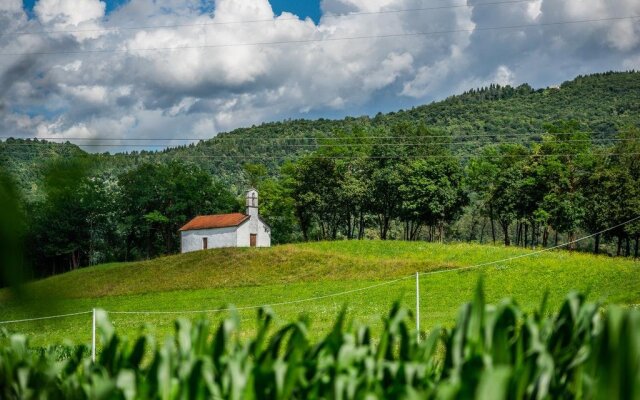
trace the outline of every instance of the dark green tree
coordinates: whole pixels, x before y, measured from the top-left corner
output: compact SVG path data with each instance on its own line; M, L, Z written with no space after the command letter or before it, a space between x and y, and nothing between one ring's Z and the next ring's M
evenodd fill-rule
M463 170L458 160L453 157L434 157L413 160L407 163L402 170L404 180L400 187L400 195L402 199L400 214L405 223L405 239L416 240L423 224L429 227L429 239L433 240L435 232L440 241L444 241L444 227L458 217L467 201L467 197L463 185Z
M615 225L622 224L640 216L640 129L632 127L622 131L618 141L611 151L611 156L607 158L609 180L607 184L609 199L608 203L609 207L610 224ZM634 222L621 226L612 232L617 238L617 255L624 254L629 257L632 253L637 259L639 255L640 229L640 220L635 220ZM632 250L630 245L634 243Z
M87 257L90 244L90 228L87 222L95 206L87 188L89 171L91 166L85 157L59 160L51 163L45 168L43 185L45 195L43 199L30 207L30 227L29 242L39 244L32 247L28 254L43 269L38 272L42 275L75 269L87 264Z
M316 238L321 239L336 239L339 231L342 213L341 209L335 205L339 204L340 178L335 160L319 155L310 155L285 169L291 184L288 188L295 203L295 212L302 230L303 236L307 241L310 237L311 231L316 226Z
M12 178L4 169L0 167L0 269L0 288L10 286L17 289L27 279L31 277L31 271L23 255L24 245L27 229L27 223L22 200L22 195L20 191Z
M179 251L178 229L190 219L198 215L239 211L240 205L234 195L222 184L213 180L210 174L193 165L179 162L173 162L166 164L146 163L120 176L118 181L121 195L120 203L123 214L123 225L126 232L127 257L136 258L148 258L163 254L167 254Z
M244 165L244 171L246 179L250 187L257 189L262 181L268 176L268 170L266 166L262 164L251 163Z
M498 149L498 154L495 159L497 170L493 179L492 192L489 200L493 211L493 215L499 223L502 230L505 245L510 245L511 241L509 228L514 221L519 217L523 193L522 186L524 175L523 163L526 163L529 155L529 150L523 146L519 145L501 145Z
M548 187L541 207L550 215L548 221L556 232L566 232L568 236L569 249L575 249L575 233L581 225L587 211L585 207L585 198L582 184L585 172L590 170L593 160L591 156L591 143L588 134L581 132L579 124L573 121L547 126L548 135L544 137L540 150L541 163L545 171L543 175Z
M466 176L465 185L468 190L476 194L475 199L475 207L479 208L484 216L489 219L492 239L493 243L496 244L495 214L494 216L494 195L496 188L496 178L500 169L500 157L497 147L487 147L481 152L479 156L470 160L466 169Z

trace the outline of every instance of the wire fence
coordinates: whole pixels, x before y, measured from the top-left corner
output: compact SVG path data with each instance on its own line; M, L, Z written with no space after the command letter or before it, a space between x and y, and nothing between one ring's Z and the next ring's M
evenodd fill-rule
M322 295L287 301L275 302L257 305L252 305L236 307L228 307L213 309L191 310L126 310L122 311L114 310L103 310L110 314L135 315L178 315L215 313L220 312L249 310L310 302L357 293L364 292L411 279L415 279L416 285L416 329L419 333L419 322L420 292L419 277L480 269L492 265L509 262L566 247L640 220L640 215L629 220L592 234L581 237L577 239L547 248L518 255L464 267L454 268L446 268L434 271L417 272L414 274L408 275L359 288ZM92 314L92 358L95 362L96 336L96 309L65 314L28 318L0 321L0 325L56 319ZM640 304L628 304L629 307L640 307Z
M7 324L25 322L37 321L62 318L87 314L90 314L94 311L84 311L78 312L73 313L63 314L48 316L29 318L10 320L0 321L0 324Z
M421 276L426 276L449 273L466 271L483 268L487 266L510 262L515 260L533 256L569 246L640 220L640 215L629 220L592 234L554 246L531 252L469 266L456 268L446 268L434 271L417 272L413 274L359 288L322 295L315 296L294 300L236 307L229 307L212 309L190 310L107 310L110 314L197 314L221 312L236 310L238 311L280 306L316 301L356 293L363 292ZM5 324L34 321L62 318L92 313L94 311L81 311L79 312L48 316L0 321L0 324Z

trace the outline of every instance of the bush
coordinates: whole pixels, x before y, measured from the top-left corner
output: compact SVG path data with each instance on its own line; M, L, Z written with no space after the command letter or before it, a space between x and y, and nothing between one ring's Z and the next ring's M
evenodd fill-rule
M472 302L462 306L456 324L451 330L435 329L418 340L409 311L396 304L385 319L381 336L375 341L369 328L349 326L344 312L338 315L333 329L320 342L312 343L308 338L309 321L304 317L271 333L273 314L268 308L258 311L258 329L252 340L240 341L238 317L222 321L212 336L208 320L177 320L175 335L160 345L151 337L141 336L132 342L118 336L104 314L98 316L102 349L95 364L88 359L86 347L57 346L54 351L31 351L24 336L12 335L2 338L0 345L0 398L100 399L173 398L287 399L292 398L436 398L449 399L640 398L640 312L613 306L601 308L596 304L585 303L583 295L570 294L555 315L545 315L544 304L535 313L524 313L513 300L504 300L496 305L485 305L480 285Z

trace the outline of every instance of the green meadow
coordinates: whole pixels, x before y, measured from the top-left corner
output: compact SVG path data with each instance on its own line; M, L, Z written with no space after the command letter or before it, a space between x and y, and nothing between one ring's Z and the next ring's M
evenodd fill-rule
M557 307L569 291L586 292L590 300L634 306L640 303L640 261L564 251L551 251L483 267L456 271L458 269L530 253L530 249L481 245L386 241L339 241L285 245L262 249L249 248L219 249L163 257L147 261L99 265L56 276L29 284L20 296L7 290L0 291L0 321L79 312L100 308L107 310L115 327L120 333L132 336L142 330L162 337L173 330L173 321L180 317L195 318L204 315L215 320L236 312L242 320L243 334L249 335L255 328L256 305L271 304L281 323L288 322L303 314L310 315L313 324L311 335L318 337L327 331L340 308L347 307L351 321L380 328L382 317L396 300L415 310L415 273L420 271L420 325L425 331L436 325L447 326L453 324L459 305L471 299L478 279L483 276L487 302L495 302L505 297L512 297L526 310L537 308L547 291L549 307ZM89 343L91 335L91 313L64 318L5 324L6 330L24 332L35 346L45 346L69 340L75 343ZM117 314L124 311L151 311L176 312L164 314ZM236 311L214 311L236 306ZM332 296L345 290L350 293Z

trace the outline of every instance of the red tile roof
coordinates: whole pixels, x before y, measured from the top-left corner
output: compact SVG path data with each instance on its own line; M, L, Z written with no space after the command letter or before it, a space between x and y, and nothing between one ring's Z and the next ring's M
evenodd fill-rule
M220 228L238 226L250 218L249 216L241 213L233 213L231 214L225 214L211 215L197 216L180 228L180 231Z

